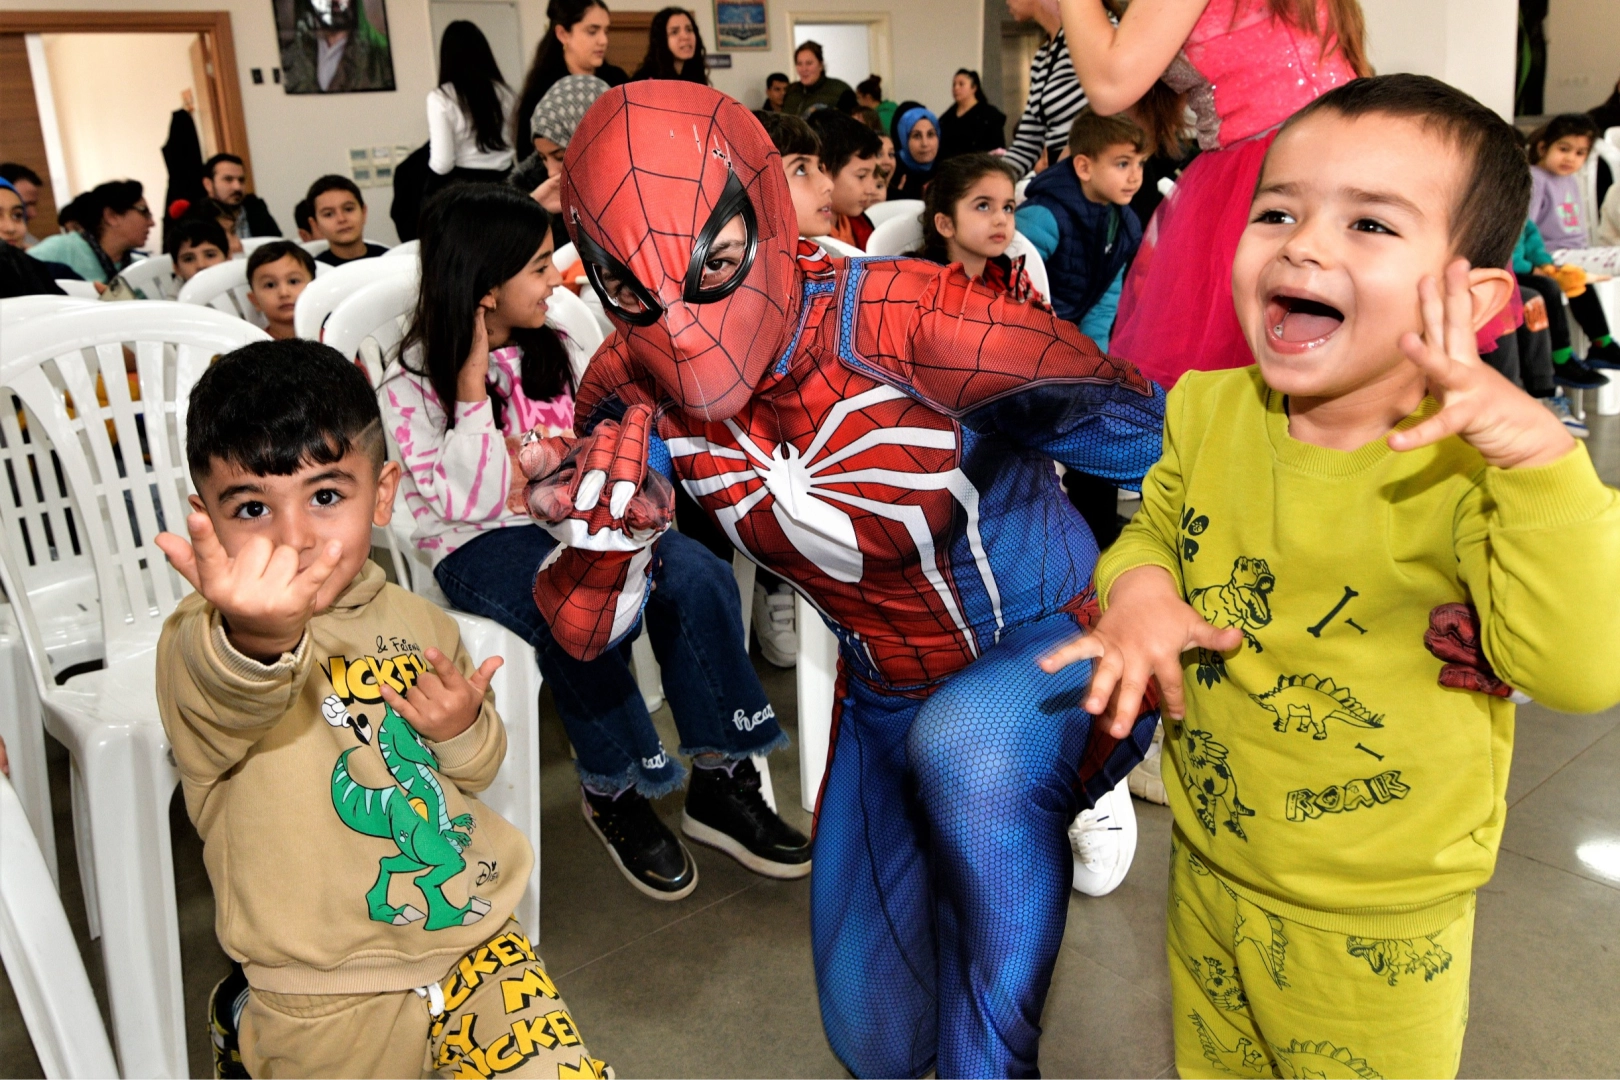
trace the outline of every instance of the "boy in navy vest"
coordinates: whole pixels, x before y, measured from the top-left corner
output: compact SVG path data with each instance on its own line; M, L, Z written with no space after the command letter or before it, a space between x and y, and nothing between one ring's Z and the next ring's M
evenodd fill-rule
M1100 117L1087 107L1076 116L1069 135L1069 157L1034 177L1016 214L1017 227L1034 245L1047 264L1053 310L1060 317L1074 323L1106 351L1126 268L1140 245L1143 227L1129 205L1142 183L1147 138L1143 130L1125 116Z

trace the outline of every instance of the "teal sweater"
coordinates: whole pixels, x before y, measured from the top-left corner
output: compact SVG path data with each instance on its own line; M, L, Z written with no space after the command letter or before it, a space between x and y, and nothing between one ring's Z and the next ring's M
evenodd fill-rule
M1535 267L1553 264L1553 259L1543 241L1539 230L1532 221L1527 220L1513 252L1512 261L1513 271L1518 274L1529 274Z

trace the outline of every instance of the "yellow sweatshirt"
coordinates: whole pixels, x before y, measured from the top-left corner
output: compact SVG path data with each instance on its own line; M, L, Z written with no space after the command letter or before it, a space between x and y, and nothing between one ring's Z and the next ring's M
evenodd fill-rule
M158 642L157 685L162 719L179 767L188 811L205 843L205 861L215 894L217 938L258 990L295 994L361 994L399 991L439 981L456 960L499 931L515 907L532 867L533 850L520 832L472 795L491 784L505 754L506 736L491 693L468 731L440 744L425 740L381 701L379 682L404 692L427 667L423 651L435 645L466 675L474 669L452 618L426 601L386 582L380 568L369 561L329 611L312 619L298 648L270 666L245 657L230 646L217 610L194 593L179 604Z
M1241 628L1246 643L1224 656L1194 649L1183 657L1188 703L1185 721L1167 725L1165 780L1176 824L1192 847L1262 906L1329 930L1389 937L1419 936L1445 923L1492 872L1503 826L1515 707L1509 699L1439 685L1442 660L1424 646L1434 607L1466 601L1477 609L1484 652L1500 679L1551 708L1580 713L1607 708L1620 694L1620 494L1600 483L1583 446L1545 467L1505 470L1491 466L1457 437L1411 453L1395 453L1382 439L1349 453L1292 440L1283 399L1251 368L1186 375L1168 398L1163 456L1144 481L1141 509L1097 567L1102 604L1120 573L1148 563L1168 569L1185 599L1214 626ZM1409 426L1438 408L1432 398L1400 426Z

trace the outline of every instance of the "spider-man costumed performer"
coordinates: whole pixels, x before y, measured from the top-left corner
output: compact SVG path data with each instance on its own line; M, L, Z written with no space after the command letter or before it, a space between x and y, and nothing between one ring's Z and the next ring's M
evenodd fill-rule
M1045 309L973 283L958 269L910 259L832 259L800 240L780 159L759 123L735 100L693 83L639 82L608 92L588 112L568 148L562 197L566 224L617 330L595 356L578 394L581 440L536 440L521 448L530 510L564 542L539 570L534 595L562 647L589 659L631 631L656 574L656 537L669 524L677 479L745 554L792 583L822 614L841 641L834 749L820 798L812 880L812 942L824 1026L833 1050L857 1076L1006 1076L1034 1074L1041 1012L1063 933L1072 863L1065 829L1078 811L1121 779L1150 743L1156 717L1149 713L1117 744L1078 707L1089 664L1044 676L1035 662L1073 635L1098 550L1058 483L1052 460L1133 487L1160 453L1164 393Z

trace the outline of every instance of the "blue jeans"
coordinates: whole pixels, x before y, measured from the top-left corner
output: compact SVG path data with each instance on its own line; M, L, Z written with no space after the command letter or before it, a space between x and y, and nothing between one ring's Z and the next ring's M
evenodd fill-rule
M1151 742L1158 714L1140 718L1130 739L1093 746L1091 718L1078 706L1092 666L1082 661L1050 677L1035 667L1038 659L1077 633L1072 617L1057 613L1007 631L995 646L922 699L883 692L854 679L841 680L834 749L819 806L811 887L812 948L824 1029L835 1055L857 1077L916 1077L935 1067L940 1078L1036 1076L1040 1016L1064 931L1073 863L1065 830L1075 815L1128 773Z
M591 662L577 661L556 644L531 595L535 572L558 542L537 525L516 525L482 534L443 559L434 572L439 584L455 608L494 619L532 644L544 679L551 685L559 714L576 752L580 779L598 791L616 792L632 784L650 799L677 789L684 780L684 768L663 749L630 667L630 639ZM788 744L743 646L738 590L729 567L695 541L671 530L658 541L652 586L643 616L680 737L682 754L717 753L732 761L777 749Z

